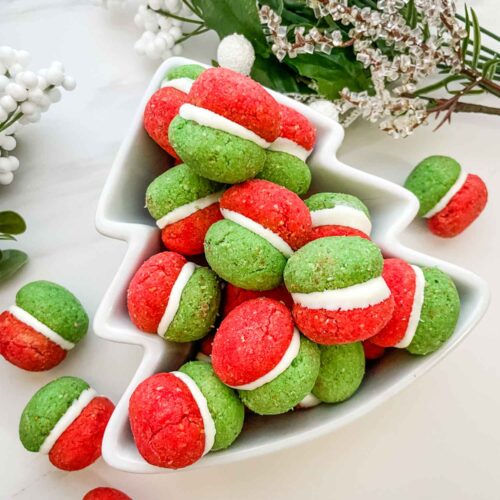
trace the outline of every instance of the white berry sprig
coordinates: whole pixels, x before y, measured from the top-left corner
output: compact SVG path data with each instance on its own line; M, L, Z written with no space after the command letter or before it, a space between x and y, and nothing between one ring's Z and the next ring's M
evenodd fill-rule
M0 185L6 185L11 183L14 176L13 172L19 167L19 160L10 153L16 148L16 140L15 135L21 126L39 121L43 112L47 111L52 103L58 102L61 98L61 88L70 91L74 89L76 85L74 78L66 74L61 62L53 62L48 68L42 69L37 73L27 69L30 58L29 53L23 50L17 50L4 45L0 49Z

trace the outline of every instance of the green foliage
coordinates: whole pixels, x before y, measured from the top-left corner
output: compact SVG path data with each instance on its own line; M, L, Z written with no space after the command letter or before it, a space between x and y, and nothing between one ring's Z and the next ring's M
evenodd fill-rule
M28 258L24 252L10 249L6 250L0 251L0 282L5 281L18 271L26 262ZM26 229L26 225L24 220L18 213L11 211L4 211L0 213L0 240L15 240L14 234L15 235L23 233Z

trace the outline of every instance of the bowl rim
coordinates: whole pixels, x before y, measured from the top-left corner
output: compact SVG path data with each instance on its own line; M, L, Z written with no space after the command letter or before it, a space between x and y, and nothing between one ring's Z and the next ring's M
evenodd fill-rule
M123 259L96 312L93 323L94 331L99 337L116 342L137 345L143 347L143 356L135 373L122 395L110 420L103 439L102 454L105 461L114 468L130 472L143 473L171 473L176 471L152 466L144 461L140 462L128 460L119 453L118 446L125 419L128 425L128 401L133 390L148 374L149 367L159 365L169 357L188 354L189 346L169 343L165 349L165 341L158 336L139 333L131 323L123 324L115 315L122 291L140 263L151 254L151 249L157 245L158 231L156 227L118 220L112 216L114 193L118 186L123 168L137 134L143 133L142 124L143 110L150 97L159 87L164 76L169 69L186 64L198 64L209 67L194 60L178 57L174 57L163 62L152 77L114 161L105 183L96 211L96 229L105 236L127 242L127 248ZM337 159L336 152L344 137L344 130L339 124L308 107L274 91L270 91L277 100L299 111L327 131L313 153L331 168L340 171L354 182L375 185L400 201L400 213L391 225L378 234L377 244L386 255L396 256L418 265L437 266L454 278L466 283L474 293L475 304L462 326L441 349L428 356L420 358L413 369L372 398L340 418L335 418L308 429L274 441L272 445L262 444L246 449L209 454L185 470L230 463L267 454L306 442L338 429L366 414L399 392L438 363L463 341L487 310L490 297L489 287L483 279L471 272L458 266L406 247L398 238L414 219L418 211L418 201L414 195L402 187L389 181L346 165Z

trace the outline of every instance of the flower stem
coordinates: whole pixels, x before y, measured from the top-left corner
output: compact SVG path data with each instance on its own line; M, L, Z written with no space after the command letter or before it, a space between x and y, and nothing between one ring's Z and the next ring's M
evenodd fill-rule
M19 111L16 115L15 110L6 121L2 124L0 124L0 132L1 132L7 129L14 123L23 116L23 113Z
M174 19L187 23L197 24L199 25L203 25L205 24L201 21L196 20L187 18L180 16L178 16L169 12L162 10L156 10L158 11L153 11L155 12L165 17L166 17ZM153 9L148 8L151 10Z

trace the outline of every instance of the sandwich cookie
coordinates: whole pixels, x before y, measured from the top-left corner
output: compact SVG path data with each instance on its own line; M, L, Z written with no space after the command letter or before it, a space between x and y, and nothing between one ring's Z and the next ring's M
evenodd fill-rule
M18 291L14 305L0 315L0 354L9 362L23 369L30 371L41 371L50 369L57 365L65 358L68 351L74 348L77 343L84 337L88 329L89 319L82 305L74 295L62 286L48 281L35 281L24 286Z
M313 228L311 232L311 240L331 236L359 236L363 238L370 239L370 235L372 226L369 211L365 204L355 196L341 193L317 193L308 198L305 202L311 213L312 224Z
M168 130L171 122L178 113L181 105L187 102L187 96L193 81L205 70L201 66L195 65L184 65L169 71L162 83L161 88L154 93L149 100L145 108L143 120L145 129L149 136L161 147L177 160L180 159L170 143Z
M98 487L86 493L82 500L133 500L129 496L122 492L114 488L106 487Z
M63 376L49 383L40 389L31 399L26 406L21 416L19 427L19 437L24 447L29 451L47 454L52 464L60 469L69 471L80 470L90 465L100 457L102 438L109 419L114 409L113 403L107 398L100 396L83 380L75 377Z
M312 151L316 141L316 129L302 114L284 105L280 105L280 129L279 136L269 147L266 153L266 159L263 169L256 177L276 183L302 196L306 194L310 186L311 180L311 174L306 160Z
M268 415L284 413L293 408L312 390L319 370L319 348L302 336L294 326L290 311L280 302L265 297L244 302L229 313L222 322L214 338L212 354L212 364L217 375L223 383L238 390L241 400L253 412L263 415Z
M295 322L301 332L316 343L328 345L350 343L364 340L378 333L392 317L394 302L389 288L382 277L383 259L380 251L371 241L358 237L352 237L327 237L312 241L299 250L288 260L284 273L285 284L294 301L293 314Z
M131 320L140 330L149 333L156 333L164 339L179 342L186 342L200 339L208 333L214 324L220 302L220 284L216 274L206 267L199 267L188 261L181 255L173 252L162 252L151 257L142 264L131 281L127 293L127 305Z
M382 358L385 353L386 349L374 343L369 339L362 342L366 361L372 361Z
M129 406L129 416L132 433L138 449L143 458L152 465L173 469L186 467L194 463L211 450L215 451L228 447L237 437L241 431L244 419L244 407L233 390L226 386L216 377L210 364L196 361L184 365L176 372L156 374L143 381L135 390L130 399Z
M472 174L467 174L454 159L444 156L431 156L420 162L410 174L405 183L405 187L416 195L420 203L419 215L427 219L428 228L435 234L442 237L453 237L464 231L480 214L486 206L488 195L486 186L479 176Z
M153 181L148 187L146 194L146 207L156 222L161 231L162 240L167 249L177 252L183 255L195 255L203 253L203 245L206 232L211 225L222 218L219 208L219 200L223 192L224 185L209 180L199 176L188 165L182 164L168 170Z
M370 339L371 343L384 347L391 347L404 348L413 354L425 355L435 351L452 335L458 320L460 309L460 300L454 283L446 274L436 268L422 268L411 265L400 259L385 259L383 277L390 288L395 301L394 315L381 332Z
M220 208L224 219L212 225L206 234L205 243L205 256L211 268L226 281L238 287L250 290L270 290L281 285L283 270L287 259L308 240L311 227L309 211L302 200L294 193L282 187L267 181L254 179L228 189L220 199Z
M233 184L252 178L262 170L266 159L266 149L278 137L280 124L279 105L274 99L260 84L241 74L224 68L212 68L203 72L193 85L189 94L189 102L180 107L179 114L172 122L169 129L169 136L175 149L184 162L196 171L199 175L218 182Z

